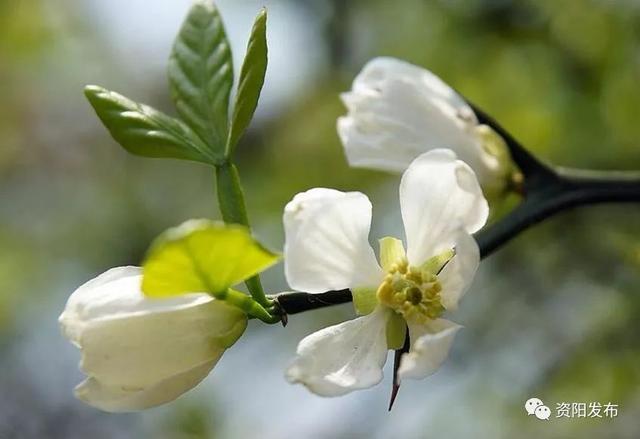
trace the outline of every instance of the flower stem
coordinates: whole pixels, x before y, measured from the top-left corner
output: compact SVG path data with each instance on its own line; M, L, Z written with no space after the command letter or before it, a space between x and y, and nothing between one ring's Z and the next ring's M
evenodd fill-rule
M252 317L257 318L266 323L273 324L281 321L280 317L272 315L268 310L251 297L239 291L230 288L212 295L217 299L222 300L239 308Z
M230 223L240 224L250 228L243 192L237 167L228 160L216 166L217 195L220 211L225 222ZM258 274L246 280L245 283L255 301L265 308L270 308L272 305L272 301L266 297Z

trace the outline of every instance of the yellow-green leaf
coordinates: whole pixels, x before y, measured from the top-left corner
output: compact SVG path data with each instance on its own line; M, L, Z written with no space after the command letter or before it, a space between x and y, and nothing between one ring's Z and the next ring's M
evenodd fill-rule
M399 314L395 312L391 312L386 326L386 337L388 349L393 350L401 349L403 347L406 335L407 325L405 319Z
M375 308L378 304L378 300L376 294L376 288L352 288L352 294L354 307L358 315L366 315L371 313Z
M143 275L142 290L149 297L165 297L194 292L205 292L216 294L264 270L278 261L279 256L260 245L251 235L246 227L238 225L228 225L208 220L190 220L177 227L168 230L159 236L151 246L143 266Z
M379 240L380 250L380 260L382 268L385 272L391 271L393 265L403 262L405 260L406 256L403 244L401 240L391 237L384 237Z
M439 274L444 267L455 255L454 249L449 249L444 251L438 255L432 257L428 260L420 267L423 272L427 274Z

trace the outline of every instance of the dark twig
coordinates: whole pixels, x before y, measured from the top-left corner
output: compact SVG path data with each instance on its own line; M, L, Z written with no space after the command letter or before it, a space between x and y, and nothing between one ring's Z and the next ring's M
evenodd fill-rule
M474 236L480 248L481 258L486 257L528 228L558 213L577 206L603 203L640 202L640 177L636 174L623 175L615 173L589 173L570 170L563 170L555 172L552 179L547 180L545 185L533 192L529 192L523 202L512 211L504 218L483 229Z
M300 292L282 293L273 298L279 303L281 309L288 314L293 314L324 307L346 303L352 301L352 296L349 289L343 289L345 290L330 291L318 294L312 294Z
M512 158L524 176L522 191L525 198L521 204L503 218L485 228L475 235L483 258L489 255L528 228L562 211L582 205L612 202L640 202L640 173L634 172L602 171L591 171L550 167L538 159L528 151L504 128L477 106L470 104L481 123L486 124L503 137L509 149Z

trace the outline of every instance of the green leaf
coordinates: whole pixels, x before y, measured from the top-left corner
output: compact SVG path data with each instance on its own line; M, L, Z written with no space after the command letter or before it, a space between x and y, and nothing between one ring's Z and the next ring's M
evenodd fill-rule
M233 81L233 72L231 52L222 21L217 9L211 0L203 0L195 3L188 14L175 41L169 63L168 73L173 99L181 118L207 143L218 159L223 158L228 128L229 95Z
M130 153L137 155L156 158L175 158L214 164L214 159L202 142L192 130L182 122L146 105L137 103L119 94L94 85L85 86L85 95L101 120L115 140Z
M239 139L249 124L255 111L264 82L267 65L267 52L266 29L267 13L264 7L256 17L251 33L247 48L247 52L241 70L238 87L227 145L227 157L231 154Z
M251 235L246 227L238 225L229 225L204 219L188 221L177 227L167 230L154 241L143 265L143 275L142 290L149 297L165 297L194 292L207 292L215 295L226 290L231 286L244 280L264 270L278 261L279 256L262 247Z

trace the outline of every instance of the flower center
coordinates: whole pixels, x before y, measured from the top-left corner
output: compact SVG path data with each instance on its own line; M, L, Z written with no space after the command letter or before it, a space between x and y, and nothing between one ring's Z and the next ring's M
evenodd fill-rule
M403 316L407 320L411 319L422 324L429 319L437 319L445 310L441 302L440 294L442 287L437 276L427 267L420 268L416 267L409 267L406 259L402 259L400 262L393 264L377 291L377 297L380 303L392 309Z

